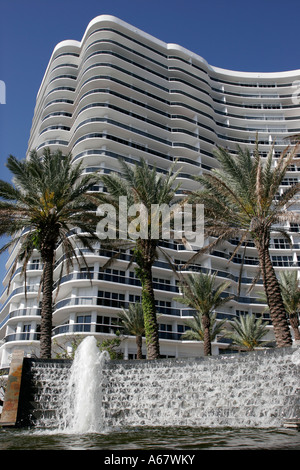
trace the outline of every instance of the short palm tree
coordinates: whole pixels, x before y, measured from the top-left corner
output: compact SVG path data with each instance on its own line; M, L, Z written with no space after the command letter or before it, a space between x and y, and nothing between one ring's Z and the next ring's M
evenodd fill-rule
M182 276L181 286L183 297L176 297L174 300L187 305L197 311L199 318L195 317L195 321L199 321L200 317L203 331L204 351L204 355L211 355L211 319L215 310L229 301L231 297L227 295L224 295L224 291L230 286L230 282L226 281L217 286L216 283L216 273L212 274L206 273L195 273Z
M289 166L295 157L296 146L291 151L287 148L277 160L273 156L273 147L267 157L260 157L257 144L252 157L250 150L238 147L237 154L233 155L223 148L219 148L216 154L220 167L209 174L204 174L195 178L200 184L200 189L191 195L191 201L204 204L205 224L206 237L215 237L197 255L206 250L210 250L224 241L237 236L239 241L232 256L236 253L240 246L248 241L253 240L258 253L260 269L276 341L278 347L289 346L292 342L289 326L280 288L270 256L269 249L271 232L275 225L287 220L299 220L299 215L288 210L300 188L300 182L288 188L279 196L279 188ZM287 235L284 231L277 227L277 231Z
M152 277L152 267L160 252L170 263L171 260L159 244L160 237L152 237L153 220L149 215L156 205L160 206L164 205L171 207L175 202L175 195L178 185L176 181L177 173L173 172L173 164L166 174L158 173L156 169L151 167L142 159L136 165L131 165L120 159L121 173L103 174L101 179L108 192L99 194L99 201L115 208L117 216L122 217L126 211L119 213L120 198L125 198L128 209L136 203L141 209L141 217L139 222L136 226L138 233L139 228L144 231L143 235L135 238L128 235L136 217L126 213L126 226L128 223L128 232L122 232L121 227L117 227L116 234L110 235L110 240L103 240L110 246L117 246L132 250L133 254L132 260L137 264L136 273L141 282L142 288L142 303L145 325L145 333L148 359L157 359L160 355L158 327Z
M193 319L185 321L184 323L188 328L183 334L181 338L185 340L199 341L204 342L204 333L202 317L202 313L198 312L199 313L195 314ZM210 341L211 343L215 340L217 336L223 333L226 320L217 320L217 314L215 313L210 315Z
M284 271L280 273L280 279L279 279L281 290L282 295L286 311L289 317L290 323L294 333L294 340L300 340L299 323L300 296L300 291L298 278L297 271Z
M118 317L120 318L121 322L124 327L124 333L133 335L136 337L137 353L137 359L142 359L142 338L145 333L145 329L143 312L142 305L138 303L134 304L129 304L129 307L126 311L124 308L122 312L118 313Z
M8 236L13 238L1 248L0 253L17 243L18 250L12 271L13 274L18 262L23 262L22 272L25 277L25 292L26 290L26 267L35 249L40 252L43 265L43 270L41 280L42 296L40 342L40 354L42 358L50 358L51 354L53 273L56 247L60 244L64 253L65 261L68 270L73 263L72 259L84 259L81 249L77 245L77 241L91 249L97 222L96 209L89 191L98 179L98 175L90 174L83 176L81 165L72 165L72 155L63 155L61 151L51 153L49 149L45 149L41 157L34 150L28 159L20 161L11 155L7 161L7 166L13 175L13 184L0 180L0 236ZM77 233L74 238L69 237L70 231L75 228L80 229L81 233Z
M261 347L269 343L267 341L263 342L260 340L267 334L267 327L266 322L264 322L262 318L256 319L254 314L248 314L234 319L230 326L231 326L232 330L228 330L224 335L226 337L231 339L234 344L239 346L247 350L253 350L257 347Z

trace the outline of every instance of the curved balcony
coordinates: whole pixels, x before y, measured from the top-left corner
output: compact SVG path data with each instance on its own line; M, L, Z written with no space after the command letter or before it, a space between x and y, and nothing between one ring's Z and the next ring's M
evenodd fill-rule
M41 315L41 309L39 308L24 308L20 309L17 309L10 312L9 313L3 323L6 323L9 319L23 317L23 316L28 317L40 317ZM2 326L2 323L1 322L0 327Z
M191 272L212 273L216 273L217 278L218 277L225 278L233 281L236 283L242 282L240 283L244 284L252 284L253 280L253 278L243 276L240 278L237 276L227 271L224 271L220 269L210 268L206 268L196 264L191 264L191 265L184 267L183 266L185 265L177 265L177 267L182 273L187 272ZM263 284L263 282L261 279L257 280L256 284L261 285Z
M33 341L39 341L40 339L40 333L32 332L23 332L19 333L16 333L10 334L5 337L4 338L4 342L14 342Z
M90 282L94 280L101 281L106 281L112 283L123 284L131 286L136 286L141 287L141 283L138 278L130 277L112 273L98 272L76 272L78 273L73 273L63 276L61 280L54 283L53 289L57 288L58 286L70 281L77 280L84 280ZM177 294L179 291L178 287L174 285L166 283L166 284L154 280L153 285L154 289L166 291L172 293L176 292Z
M93 323L74 323L70 324L60 325L54 328L52 332L52 337L65 334L82 333L93 333L93 334L97 333L114 334L118 331L122 331L122 327L119 325L112 325Z
M79 333L104 334L115 335L117 331L122 332L122 325L109 325L100 323L75 323L73 324L67 324L58 326L53 329L52 334L53 338L60 335L74 334ZM177 341L181 339L182 333L173 332L165 331L159 331L159 339L173 340Z
M115 309L122 310L123 308L128 309L130 302L108 298L103 297L89 296L85 296L83 297L72 297L62 300L58 302L54 305L54 315L59 310L63 308L70 308L70 311L74 311L74 307L79 307L77 311L89 311L97 307L109 307ZM181 308L169 307L157 305L156 310L159 315L169 315L173 316L182 317L192 316L195 312L193 309L185 308Z
M16 288L12 291L2 306L0 312L0 316L4 311L5 309L8 305L12 298L13 297L17 295L19 295L24 296L26 291L26 295L33 293L36 295L37 294L39 290L39 286L37 285L28 285L30 286L26 286L26 288L23 286Z

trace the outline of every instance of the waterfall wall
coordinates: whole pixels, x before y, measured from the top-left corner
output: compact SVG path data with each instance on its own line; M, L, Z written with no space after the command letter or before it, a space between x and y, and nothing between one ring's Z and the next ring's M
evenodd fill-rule
M259 351L248 353L187 359L167 359L152 361L108 361L102 356L97 357L96 342L84 340L80 361L46 361L31 359L24 359L25 372L20 397L21 405L19 424L28 425L30 420L35 427L54 428L70 432L99 432L114 427L143 426L252 427L281 427L287 419L300 418L300 349L288 348ZM87 367L87 361L96 354L91 367Z
M105 411L105 421L107 426L131 426L140 425L163 426L220 426L243 427L281 427L285 419L300 418L300 367L299 354L292 347L282 349L266 350L227 356L217 356L195 359L179 359L139 362L135 361L125 361L117 363L109 363L104 370L105 384L102 400L102 405Z
M68 360L45 360L34 358L24 358L23 363L23 368L17 422L17 426L27 427L37 425L38 427L49 428L57 427L57 423L61 418L61 407L64 402L66 387L68 384L72 361Z

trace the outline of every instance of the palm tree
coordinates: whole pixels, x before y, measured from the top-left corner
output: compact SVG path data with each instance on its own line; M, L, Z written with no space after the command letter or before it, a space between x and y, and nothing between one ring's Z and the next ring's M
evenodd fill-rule
M224 336L231 339L233 343L240 346L244 349L249 350L253 350L257 347L262 346L268 344L267 340L266 342L259 341L267 334L267 326L265 321L264 323L262 318L256 319L254 314L250 314L235 319L231 324L232 330L225 333Z
M141 282L142 288L141 298L144 317L147 354L147 359L157 359L160 355L158 329L155 301L152 277L152 267L160 252L171 264L170 258L159 244L160 237L152 237L154 227L153 218L149 216L154 207L165 206L170 207L175 204L175 195L178 185L175 184L177 173L173 172L174 164L166 174L160 174L154 167L152 168L142 159L134 165L130 165L120 159L121 173L103 174L101 179L108 192L99 194L99 200L104 204L108 204L109 210L113 207L119 218L126 217L126 227L128 223L128 231L122 231L121 223L117 228L116 233L110 233L109 240L103 240L110 246L116 246L132 250L133 255L132 259L136 264L136 273ZM136 223L136 215L132 216L120 208L120 198L125 198L127 207L132 207L135 203L140 209L140 220ZM135 225L137 233L136 239L129 230ZM161 226L158 231L161 236Z
M136 336L137 354L137 359L142 359L142 337L145 333L145 329L143 312L142 305L138 303L134 304L129 304L129 308L127 310L123 309L118 315L124 327L124 334L130 334Z
M185 321L184 323L188 328L183 334L181 338L184 340L200 341L203 342L204 340L204 333L202 317L202 313L197 312L193 319ZM214 313L210 315L210 342L212 343L216 338L219 335L224 331L224 326L227 320L217 320L217 315L218 314Z
M220 169L215 169L209 174L204 174L195 178L201 185L200 189L191 195L191 201L204 204L205 224L206 237L214 237L196 256L215 247L224 241L237 236L239 241L233 253L232 258L241 246L249 241L253 240L258 253L260 269L276 340L278 347L291 345L292 341L286 313L279 285L269 252L270 238L271 232L275 225L288 220L299 220L299 216L288 210L300 188L300 182L288 188L279 196L279 188L289 166L293 160L297 146L290 152L288 147L277 160L273 159L273 147L266 157L260 157L257 143L253 157L249 149L237 148L237 154L231 155L225 148L219 148L216 156L220 165ZM276 227L276 231L286 234L282 229Z
M230 282L226 281L222 282L219 286L216 286L216 273L213 274L203 273L186 274L181 281L182 297L176 297L175 300L179 302L187 305L197 311L200 319L203 330L204 351L204 355L211 355L211 317L216 308L220 307L230 300L231 296L224 296L224 291L230 286Z
M290 320L290 323L294 333L294 340L300 340L299 323L300 292L299 283L297 273L297 271L284 271L280 273L280 283L281 291L285 307Z
M19 161L14 156L8 156L7 165L13 176L13 184L0 180L0 236L8 236L13 238L1 248L0 253L17 243L18 250L13 267L11 277L13 275L18 262L23 262L22 273L25 278L25 293L26 291L26 267L35 250L40 251L43 267L41 279L42 299L41 311L40 354L41 358L51 358L51 353L53 273L56 247L60 244L64 253L64 260L60 273L65 265L68 272L73 263L72 258L85 260L78 242L92 250L92 240L96 239L95 232L97 220L96 207L89 192L91 188L98 180L98 176L94 174L82 175L81 164L72 165L72 158L70 154L64 156L61 151L51 153L49 149L45 149L42 156L38 156L37 152L33 151L28 159ZM78 228L81 232L70 238L70 230Z

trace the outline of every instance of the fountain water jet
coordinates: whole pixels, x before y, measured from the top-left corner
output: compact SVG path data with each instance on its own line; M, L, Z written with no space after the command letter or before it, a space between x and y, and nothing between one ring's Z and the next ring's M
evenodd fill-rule
M103 379L102 372L104 365L109 359L109 355L106 351L100 352L97 346L96 339L92 336L87 336L81 343L76 351L73 363L71 367L69 379L62 398L61 409L58 413L61 417L58 424L59 430L71 433L79 433L100 432L103 430L102 393L102 385Z

